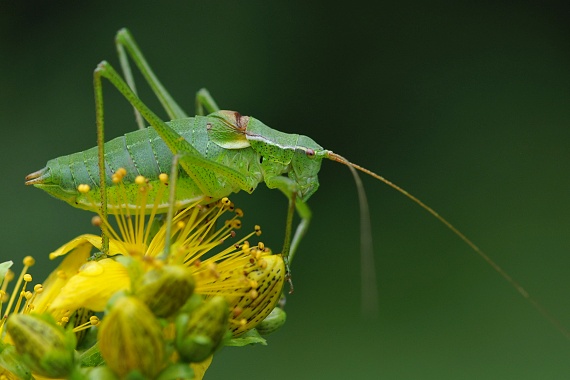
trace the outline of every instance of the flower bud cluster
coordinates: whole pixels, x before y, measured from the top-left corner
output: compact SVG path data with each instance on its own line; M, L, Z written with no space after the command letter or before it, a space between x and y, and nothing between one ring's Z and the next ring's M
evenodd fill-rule
M152 183L140 177L136 181L140 187L142 204L134 217L120 212L117 221L122 237L114 231L108 221L101 214L97 223L110 238L108 252L91 254L92 247L104 251L100 236L87 234L77 237L51 254L51 259L67 255L58 268L41 284L36 284L31 292L26 287L33 279L26 271L34 262L30 259L24 260L24 269L19 277L8 271L11 262L0 264L0 285L18 277L16 287L9 298L4 285L0 290L0 311L9 317L0 321L0 379L26 379L41 378L68 379L202 379L216 351L225 345L240 346L266 342L259 334L266 335L279 329L285 322L285 313L277 307L286 275L284 260L281 255L275 255L261 242L251 246L246 239L262 235L260 226L243 238L235 242L236 230L240 228L243 211L226 198L208 205L195 204L178 212L169 224L159 220L155 225L145 218L146 199L161 199L150 195ZM227 212L231 217L218 227L215 222ZM116 179L120 185L125 173L121 171ZM87 195L89 187L81 187Z
M162 265L145 273L130 294L122 294L112 299L98 332L98 345L106 365L120 378L137 375L152 379L164 371L179 371L182 367L187 371L191 371L190 363L202 362L212 355L221 345L222 339L228 330L229 306L222 296L204 302L199 295L192 296L195 284L191 272L187 267L179 265ZM171 350L174 341L175 351ZM192 304L191 308L182 306ZM181 362L187 365L180 367Z

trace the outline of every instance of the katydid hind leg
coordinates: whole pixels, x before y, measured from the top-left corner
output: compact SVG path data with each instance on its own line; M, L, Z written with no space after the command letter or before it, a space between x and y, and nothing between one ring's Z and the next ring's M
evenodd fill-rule
M125 46L121 43L120 43L118 38L116 38L115 41L118 56L125 80L133 92L138 95L134 79L132 72L125 49ZM143 117L137 109L133 107L136 122L139 129L144 129L146 126Z
M131 89L136 95L136 89L134 80L127 57L127 53L136 65L167 113L171 120L189 117L172 97L153 72L142 53L132 35L125 27L117 32L115 42L120 62L126 81ZM137 123L140 129L145 128L144 122L138 110L135 107L135 114L137 119Z
M250 192L255 188L256 183L252 183L253 179L249 178L232 168L225 166L202 157L198 151L145 105L136 95L108 62L104 61L99 64L94 73L94 81L98 111L98 128L103 134L103 102L101 77L108 79L111 83L143 116L157 132L169 148L173 154L180 154L180 164L185 171L192 179L204 194L216 198L220 198L229 194L221 192L226 190L219 189L218 176L223 176L229 182L245 191ZM100 146L101 155L104 148Z

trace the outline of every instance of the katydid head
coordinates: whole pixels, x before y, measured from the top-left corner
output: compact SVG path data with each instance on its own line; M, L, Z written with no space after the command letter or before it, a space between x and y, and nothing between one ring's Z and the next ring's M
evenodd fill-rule
M322 159L326 157L326 151L312 139L303 135L285 133L269 128L257 119L250 117L246 133L246 137L255 151L260 155L260 162L267 182L268 177L286 174L295 185L296 195L301 201L307 201L317 190L319 186L318 176L321 166Z
M286 173L296 186L297 196L305 202L319 187L318 176L322 159L327 157L327 152L311 138L303 135L285 133L272 129L256 118L244 116L234 111L221 110L208 115L213 121L208 125L210 138L216 144L226 149L237 149L251 147L259 156L259 161L266 181Z
M326 151L312 139L303 135L299 135L296 148L291 161L291 169L287 175L297 184L298 190L298 196L304 201L308 200L313 193L318 189L319 185L318 174L320 170L322 159L326 157Z

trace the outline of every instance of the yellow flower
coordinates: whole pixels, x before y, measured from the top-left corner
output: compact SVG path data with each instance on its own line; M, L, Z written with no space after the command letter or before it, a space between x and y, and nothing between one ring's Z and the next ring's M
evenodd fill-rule
M246 241L254 235L260 236L261 230L258 226L247 236L212 255L213 251L236 236L235 230L240 228L243 212L235 207L228 197L206 206L195 202L177 213L173 219L167 240L168 225L163 224L156 232L152 231L156 221L157 202L151 208L147 203L149 192L158 193L142 178L136 178L140 186L139 202L134 210L118 204L110 207L116 214L117 233L108 220L99 219L95 221L110 238L108 256L114 256L118 254L138 260L146 271L158 266L157 261L185 265L190 269L196 281L195 292L208 298L217 295L225 296L231 308L231 331L237 336L252 328L269 314L279 299L285 276L285 267L281 256L272 254L262 243L252 246ZM132 285L127 268L113 259L86 263L61 291L52 303L52 308L73 310L85 306L97 311L103 309L110 296L120 290L129 290ZM101 238L96 235L80 235L50 254L51 259L70 253L74 256L78 250L82 251L86 245L101 250ZM231 215L220 228L216 228L216 223L226 214ZM163 255L167 241L171 242L167 257ZM166 187L167 178L163 174L162 183ZM121 180L125 172L118 179L120 189ZM150 208L150 216L144 217ZM122 199L119 192L117 199Z
M32 368L34 379L45 379L42 374L52 378L64 375L72 370L75 344L76 340L73 334L98 323L98 317L87 318L86 323L57 308L51 310L55 312L50 315L46 311L51 302L87 259L90 250L82 249L75 255L65 258L43 283L38 283L28 290L29 285L34 280L28 270L36 261L30 256L24 258L23 262L24 266L19 276L15 276L13 272L8 271L0 289L0 310L3 318L0 322L0 378L14 379L29 378ZM61 326L71 322L76 326L73 330L64 332ZM10 296L7 287L16 280Z
M136 182L139 186L139 199L134 208L127 207L121 194L122 177L127 173L120 170L115 178L119 186L109 209L116 213L116 227L100 215L94 218L94 224L101 226L104 234L109 237L108 249L89 257L93 249L101 251L103 247L101 236L87 234L79 236L49 254L52 259L63 257L61 264L46 280L43 286L37 284L33 292L24 290L31 277L24 274L33 260L29 259L17 285L24 281L20 297L12 296L7 306L8 311L50 313L60 325L68 324L73 317L85 323L74 331L98 324L98 319L83 311L109 311L103 321L108 333L111 326L121 329L122 319L133 321L122 308L109 309L109 300L116 294L124 292L123 299L142 301L150 311L148 319L168 318L187 301L192 293L205 305L222 305L226 310L213 311L202 308L204 314L220 316L218 323L222 327L230 317L227 329L236 337L252 329L272 311L280 297L285 277L285 265L281 255L274 255L260 242L254 245L247 240L262 233L258 225L242 239L237 240L235 231L241 227L242 212L227 198L208 204L198 201L178 210L169 223L165 223L156 216L166 188L167 176L161 175L160 189L152 189L150 183L141 177ZM226 329L202 324L195 319L189 322L186 341L182 344L190 361L173 354L165 365L191 363L196 379L200 380L211 363L213 351L223 343L222 338ZM160 323L164 331L155 333L158 348L161 333L166 341L174 339L172 325ZM101 353L111 358L118 351L100 340ZM163 367L158 365L147 370L153 375ZM131 368L137 368L136 360L134 365L120 371L124 375ZM202 350L201 356L192 351L195 345ZM88 192L88 185L81 185L79 189ZM120 360L115 360L115 371L119 366ZM185 311L191 317L196 311ZM135 323L135 332L142 324ZM115 296L112 304L120 303ZM0 324L0 337L2 333L3 320ZM7 336L5 343L12 344ZM146 204L150 198L154 203Z

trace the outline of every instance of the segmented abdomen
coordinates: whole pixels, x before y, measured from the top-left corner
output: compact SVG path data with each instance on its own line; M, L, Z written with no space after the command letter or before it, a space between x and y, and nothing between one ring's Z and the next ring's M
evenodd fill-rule
M108 186L112 186L111 177L121 166L127 170L126 183L133 182L136 176L141 175L151 180L157 179L160 173L170 174L173 154L152 127L130 132L105 143L105 167ZM99 178L98 155L97 146L87 150L54 159L47 165L51 167L54 182L58 182L61 187L74 190L79 184L88 184L93 187L99 187ZM194 117L166 123L194 146L203 156L217 161L217 157L223 154L223 150L209 140L206 128L207 117ZM182 171L179 176L187 177L186 173Z

